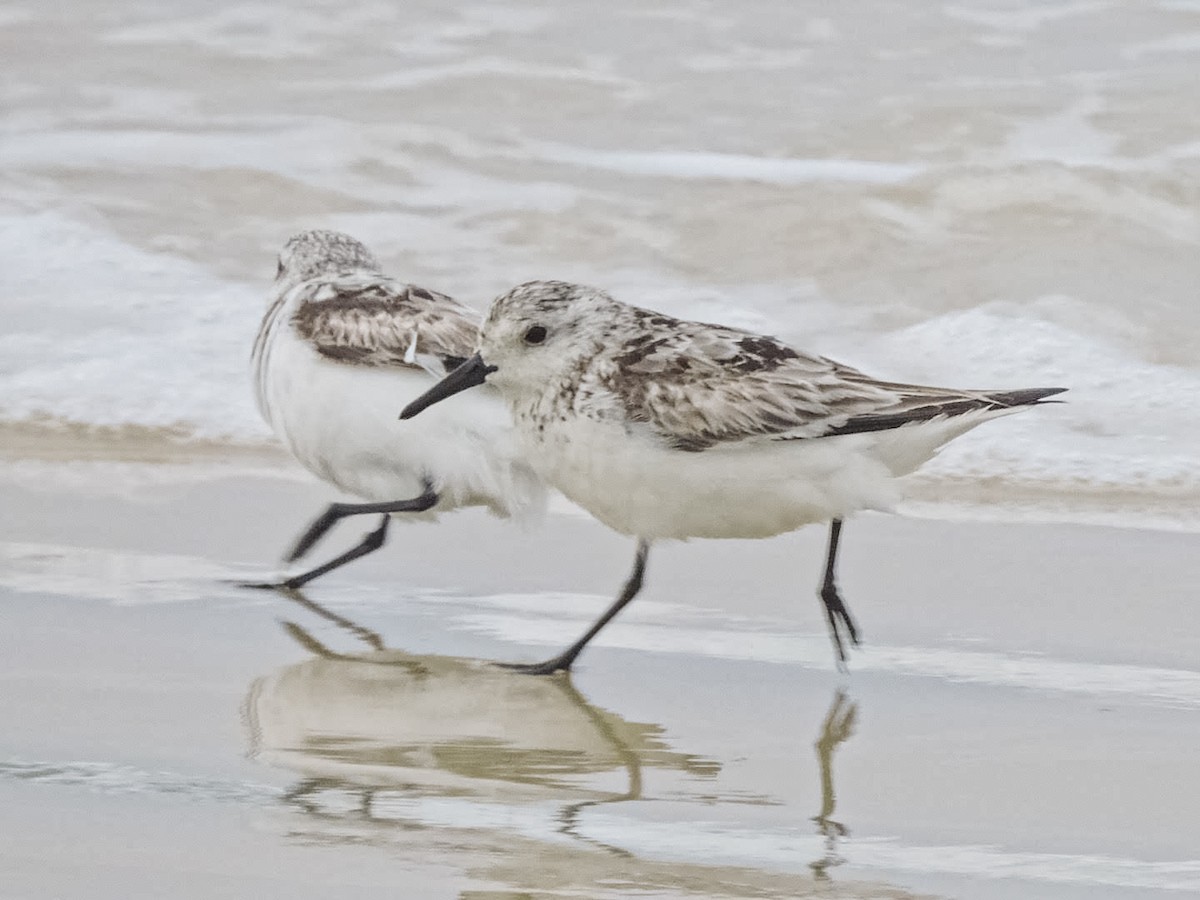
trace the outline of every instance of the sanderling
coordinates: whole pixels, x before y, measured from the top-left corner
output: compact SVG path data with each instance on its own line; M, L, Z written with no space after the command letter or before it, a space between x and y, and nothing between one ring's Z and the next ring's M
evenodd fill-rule
M282 249L270 301L254 344L252 362L258 408L280 439L308 471L369 503L333 503L298 540L285 561L294 563L339 519L356 514L383 514L379 526L351 550L321 566L267 587L298 587L335 568L378 549L385 541L391 514L403 512L423 519L462 506L484 506L500 516L536 514L545 504L545 486L522 459L508 414L496 392L481 393L473 409L445 408L446 415L422 423L399 423L395 415L396 392L415 397L472 354L479 330L479 314L447 296L388 278L367 248L348 235L330 231L307 231L290 238Z
M682 320L615 301L603 291L565 282L539 281L518 286L495 300L482 328L477 353L401 412L406 419L450 395L487 381L506 398L530 462L549 483L612 529L639 538L635 566L619 597L583 637L557 657L525 669L536 674L568 669L582 649L639 591L650 544L655 539L770 537L816 522L831 522L821 597L840 666L845 660L844 637L858 645L858 631L836 587L835 565L843 517L862 509L889 509L899 497L895 480L929 460L940 446L986 420L1032 405L1064 388L993 391L964 391L879 381L833 360L807 354L770 337L732 328Z

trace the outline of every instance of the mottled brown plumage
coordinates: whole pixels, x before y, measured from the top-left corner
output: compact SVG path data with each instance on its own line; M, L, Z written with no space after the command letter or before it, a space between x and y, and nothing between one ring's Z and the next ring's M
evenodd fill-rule
M328 281L306 285L310 293L301 299L290 321L297 334L328 358L364 366L418 367L418 359L437 359L443 372L451 370L473 352L479 329L479 314L448 296L369 273L346 273Z
M761 439L794 440L889 429L935 417L1024 405L1059 392L1058 388L1029 391L969 391L878 381L847 365L799 351L769 336L753 335L733 328L689 322L655 314L662 321L650 343L644 335L626 343L627 350L595 359L591 369L595 377L608 383L631 421L645 423L676 449L699 451L724 443Z

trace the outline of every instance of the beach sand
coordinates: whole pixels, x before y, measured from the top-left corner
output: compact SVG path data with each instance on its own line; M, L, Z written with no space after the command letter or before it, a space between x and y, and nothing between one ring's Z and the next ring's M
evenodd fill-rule
M612 597L632 561L633 543L580 516L556 514L529 531L469 511L394 531L388 547L293 596L240 589L232 581L266 575L294 536L333 497L283 460L237 460L206 453L171 461L130 451L90 460L21 447L0 476L0 835L0 898L261 897L391 896L424 898L805 897L1115 898L1184 896L1200 892L1200 542L1195 534L1053 524L1003 524L872 515L851 520L845 532L841 587L866 636L846 675L836 672L816 595L825 532L818 527L771 541L668 544L652 552L645 594L585 653L571 679L509 674L482 661L540 659L575 637ZM323 560L369 527L345 523L312 557Z

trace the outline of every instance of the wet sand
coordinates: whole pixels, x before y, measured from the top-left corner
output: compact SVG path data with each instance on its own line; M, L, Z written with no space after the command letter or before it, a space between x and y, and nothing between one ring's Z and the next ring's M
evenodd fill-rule
M1183 896L1200 891L1200 558L1197 535L1068 525L972 523L867 515L847 525L842 587L867 636L845 676L835 672L815 593L824 536L819 528L767 542L699 542L656 549L645 594L585 653L572 679L516 676L480 661L538 659L574 637L608 600L631 564L632 543L583 518L558 515L528 533L477 514L453 514L439 525L396 528L388 548L292 597L237 588L229 580L262 575L330 495L281 469L275 478L194 460L182 466L47 459L7 463L0 484L0 835L0 898L403 896L478 900L526 897L832 897L1094 898ZM322 559L366 529L348 524L315 553Z

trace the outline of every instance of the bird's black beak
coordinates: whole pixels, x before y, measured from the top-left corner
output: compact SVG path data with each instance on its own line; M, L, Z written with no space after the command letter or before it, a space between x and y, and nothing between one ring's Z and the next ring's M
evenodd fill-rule
M476 353L447 375L429 390L406 406L400 414L399 419L408 419L414 417L428 407L457 393L482 384L490 373L496 371L497 367L485 364L480 355Z

